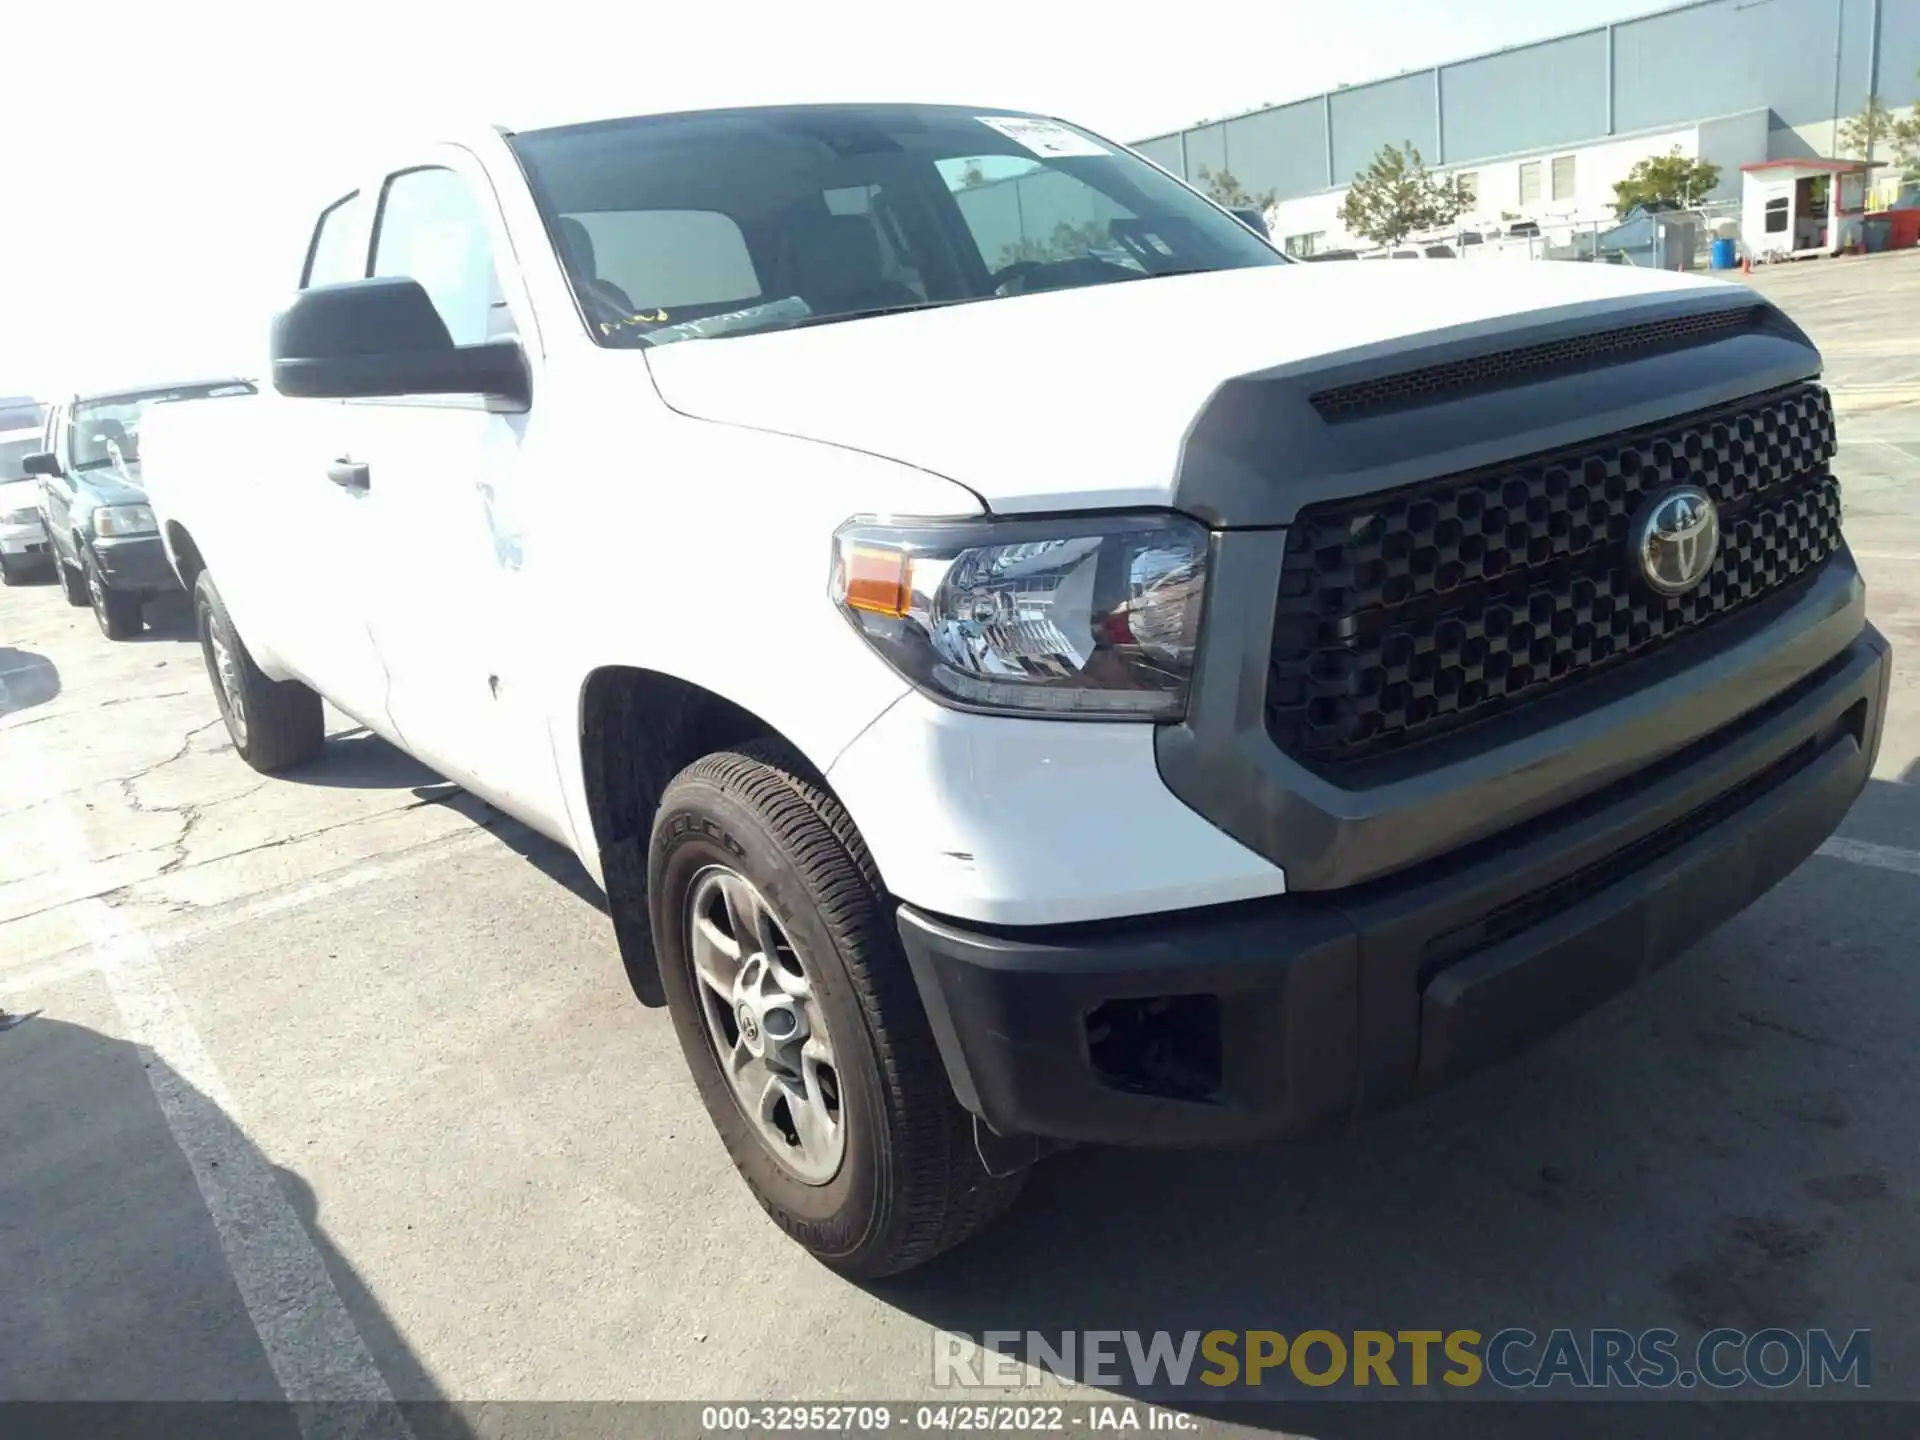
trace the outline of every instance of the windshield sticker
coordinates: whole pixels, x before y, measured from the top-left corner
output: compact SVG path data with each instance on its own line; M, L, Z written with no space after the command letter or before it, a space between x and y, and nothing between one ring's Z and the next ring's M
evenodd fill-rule
M791 296L784 299L647 331L644 336L646 343L654 346L686 340L710 338L745 330L776 326L808 318L813 314L810 306L799 296Z
M1002 116L976 116L977 120L1036 155L1046 158L1063 158L1110 155L1112 152L1085 136L1055 121L1026 117Z

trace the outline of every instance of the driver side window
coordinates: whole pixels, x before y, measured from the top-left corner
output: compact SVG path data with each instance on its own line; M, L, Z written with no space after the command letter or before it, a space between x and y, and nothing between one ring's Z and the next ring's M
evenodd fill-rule
M1136 270L1145 270L1127 249L1115 243L1111 223L1134 219L1132 213L1098 190L1065 171L1003 154L940 160L937 164L989 272L997 272L1015 264L1046 264L1091 257Z
M372 270L374 277L408 277L420 282L443 319L455 345L470 345L514 334L512 319L496 276L485 219L467 183L451 169L432 167L400 172L390 177L384 187L376 222Z

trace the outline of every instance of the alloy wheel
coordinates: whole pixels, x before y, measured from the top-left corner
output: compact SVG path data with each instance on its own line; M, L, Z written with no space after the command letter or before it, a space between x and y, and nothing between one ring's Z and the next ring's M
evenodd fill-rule
M725 866L710 866L695 877L688 901L688 945L707 1033L740 1107L777 1163L804 1184L824 1185L838 1172L845 1151L846 1129L832 1039L807 965L756 886Z
M211 613L206 618L208 645L214 681L220 688L223 709L237 745L244 747L247 736L247 726L238 659L223 627Z

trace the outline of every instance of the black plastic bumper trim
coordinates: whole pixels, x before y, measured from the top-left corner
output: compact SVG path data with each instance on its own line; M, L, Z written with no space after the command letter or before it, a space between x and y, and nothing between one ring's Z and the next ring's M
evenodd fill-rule
M110 589L135 591L169 591L181 589L180 582L167 558L161 536L154 534L125 537L103 537L90 541L90 548L99 566L103 578Z
M1689 753L1604 807L1582 806L1389 882L1184 913L1033 930L971 928L900 907L902 941L951 1081L961 1102L998 1132L1117 1144L1201 1145L1320 1130L1456 1077L1555 1029L1684 951L1791 871L1831 833L1866 783L1878 747L1890 667L1885 644L1870 627L1809 686L1712 746ZM1094 1070L1087 1041L1088 1013L1112 999L1219 995L1221 1084L1208 1099L1178 1099L1115 1088ZM1475 925L1486 927L1477 948L1460 947Z

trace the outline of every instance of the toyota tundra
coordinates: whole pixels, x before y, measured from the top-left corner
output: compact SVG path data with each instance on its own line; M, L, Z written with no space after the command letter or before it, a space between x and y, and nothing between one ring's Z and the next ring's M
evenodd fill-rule
M143 446L167 553L194 599L211 685L238 755L265 773L321 760L322 699L575 853L601 888L633 992L667 1008L705 1109L758 1202L802 1246L849 1274L903 1271L966 1237L1011 1200L1032 1164L1061 1143L1194 1146L1317 1132L1500 1059L1673 959L1800 864L1863 789L1880 737L1890 663L1842 532L1833 414L1815 346L1783 312L1738 283L1601 265L1309 267L1127 148L1057 118L988 108L844 105L659 114L549 128L490 128L393 153L319 208L255 398L157 411Z

